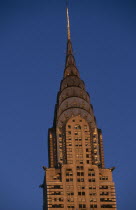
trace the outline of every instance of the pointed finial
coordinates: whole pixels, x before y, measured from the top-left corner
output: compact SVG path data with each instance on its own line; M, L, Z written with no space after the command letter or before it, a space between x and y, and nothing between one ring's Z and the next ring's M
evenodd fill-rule
M67 35L69 41L70 39L70 22L69 15L68 4L68 0L66 0L66 11L67 15L66 13L67 17Z
M68 0L66 0L66 9L67 25L67 44L66 59L65 63L64 78L68 76L73 75L80 77L79 74L77 67L76 69L76 64L75 59L73 54L72 45L70 34L70 22L69 15L68 4Z

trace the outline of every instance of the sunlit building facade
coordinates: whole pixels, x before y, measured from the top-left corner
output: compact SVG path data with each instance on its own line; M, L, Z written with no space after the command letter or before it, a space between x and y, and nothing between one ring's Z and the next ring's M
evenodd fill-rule
M97 126L92 104L91 104L89 95L85 88L85 85L83 81L80 77L79 72L76 66L75 59L73 54L72 45L70 37L70 31L68 9L67 10L68 32L67 48L65 66L63 79L61 80L60 87L57 97L57 101L55 107L53 127L49 129L48 136L48 149L49 167L44 167L45 173L44 182L42 186L43 188L43 210L68 209L82 210L101 209L116 209L116 201L115 188L112 176L112 172L115 168L105 168L104 161L103 143L101 130Z

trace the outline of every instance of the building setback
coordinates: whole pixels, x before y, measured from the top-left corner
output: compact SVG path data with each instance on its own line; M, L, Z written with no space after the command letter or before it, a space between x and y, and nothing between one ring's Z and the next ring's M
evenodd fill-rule
M75 59L73 54L72 45L70 37L70 29L68 9L67 7L67 31L68 29L67 48L64 75L60 85L60 89L57 96L57 102L55 108L53 127L49 129L48 136L48 150L49 166L48 168L44 167L45 173L44 182L42 186L43 188L43 210L54 209L73 209L77 210L112 209L116 210L116 202L115 187L112 178L112 172L115 168L105 168L104 161L103 143L101 130L97 127L92 105L90 102L90 97L87 91L86 91L84 82L80 78L79 72L76 66Z

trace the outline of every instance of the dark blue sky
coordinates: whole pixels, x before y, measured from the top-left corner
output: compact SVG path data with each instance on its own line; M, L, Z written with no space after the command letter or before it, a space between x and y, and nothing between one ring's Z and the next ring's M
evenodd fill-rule
M52 126L54 107L56 100L56 96L63 73L65 60L66 38L65 0L1 0L0 3L0 210L42 210L42 190L37 187L42 183L44 174L42 168L43 165L47 165L47 130ZM76 62L82 79L85 81L86 87L91 96L91 103L93 104L98 126L103 132L105 157L106 167L117 166L113 174L116 186L118 210L135 210L136 185L134 180L136 176L135 160L136 142L135 134L136 124L136 48L136 0L79 0L70 0L70 5L71 33Z

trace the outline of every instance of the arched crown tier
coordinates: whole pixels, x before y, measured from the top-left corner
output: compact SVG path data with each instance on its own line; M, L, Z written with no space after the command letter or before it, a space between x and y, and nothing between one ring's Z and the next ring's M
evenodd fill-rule
M79 87L83 90L85 90L85 86L83 81L78 77L74 75L71 75L62 80L60 88L61 91L66 88L69 87L70 87L74 86Z

